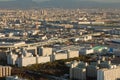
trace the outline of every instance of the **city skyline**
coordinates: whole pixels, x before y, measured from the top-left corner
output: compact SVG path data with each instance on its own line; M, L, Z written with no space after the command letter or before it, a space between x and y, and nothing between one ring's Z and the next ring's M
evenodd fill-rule
M106 2L102 1L102 2L95 0L41 0L37 1L29 0L16 0L12 1L0 1L0 80L120 80L120 8L119 1L110 2Z

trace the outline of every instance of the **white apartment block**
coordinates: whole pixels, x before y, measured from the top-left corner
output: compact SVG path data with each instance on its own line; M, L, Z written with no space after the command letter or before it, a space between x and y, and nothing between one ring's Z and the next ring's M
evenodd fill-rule
M79 56L79 51L68 50L68 58L80 57Z
M100 60L97 62L91 62L89 65L86 63L78 61L75 61L71 62L70 75L70 79L73 80L86 80L91 78L97 80L119 80L120 78L120 66L119 65L117 66L112 64L111 61L100 61Z
M51 56L51 60L53 61L57 60L66 59L77 57L79 57L79 51L68 50L65 52L57 52L59 53L54 52Z
M116 67L114 64L113 67L112 65L110 69L106 68L107 69L101 69L97 71L97 80L119 80L120 78L120 67Z
M0 66L0 77L4 77L12 75L11 74L11 69L13 69L9 66Z
M39 56L47 56L52 54L52 48L46 48L43 47L39 48L38 52Z
M88 64L87 63L74 61L71 65L70 72L70 80L86 80L86 68Z
M54 53L52 56L52 60L55 61L56 60L67 59L67 54L65 53Z
M51 62L56 60L67 59L77 57L79 57L79 52L77 51L70 51L70 50L64 53L52 53L52 48L41 48L39 54L36 54L36 48L33 47L33 48L20 49L22 50L18 52L20 53L17 54L10 52L11 53L7 55L7 63L11 65L17 65L18 67L29 66L29 65L42 63Z

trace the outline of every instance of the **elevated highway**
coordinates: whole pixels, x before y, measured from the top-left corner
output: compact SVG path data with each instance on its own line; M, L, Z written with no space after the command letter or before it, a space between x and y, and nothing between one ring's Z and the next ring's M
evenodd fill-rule
M25 47L32 47L37 46L35 47L41 46L48 45L59 42L61 43L65 42L70 39L79 38L83 36L89 35L93 36L97 35L101 35L103 33L94 33L92 34L88 34L80 36L73 37L67 38L62 39L64 38L58 38L50 39L46 41L34 43L29 44L15 45L0 45L0 49L5 48L12 48Z

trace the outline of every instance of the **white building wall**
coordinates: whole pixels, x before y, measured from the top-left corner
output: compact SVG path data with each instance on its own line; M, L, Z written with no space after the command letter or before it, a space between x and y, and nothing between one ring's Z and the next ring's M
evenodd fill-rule
M26 43L24 42L17 42L19 43L15 43L14 46L23 45Z
M50 62L50 56L45 56L47 57L42 56L40 57L36 57L36 63L43 63Z
M91 24L91 22L78 22L78 24Z
M18 67L27 66L32 64L36 64L36 57L20 57L18 60L18 64L17 62L18 66Z
M120 67L114 68L114 67L110 69L104 69L98 70L97 75L97 80L115 80L120 79Z
M79 56L79 51L69 51L68 54L68 58L80 57Z
M56 54L54 56L54 60L67 59L67 54L61 53Z
M71 80L73 79L80 80L86 80L86 69L82 68L76 68L78 67L74 68L71 68L70 76Z
M87 50L86 49L85 54L89 54L94 53L94 50L92 49L88 49L90 50Z
M39 55L42 56L47 56L52 54L52 48L45 48L41 47L43 48L39 48Z

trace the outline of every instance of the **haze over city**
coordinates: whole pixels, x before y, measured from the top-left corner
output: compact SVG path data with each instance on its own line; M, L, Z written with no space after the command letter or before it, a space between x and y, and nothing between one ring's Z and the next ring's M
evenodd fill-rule
M119 3L120 5L120 0L32 0L34 1L30 0L0 0L0 7L3 8L16 8L14 7L18 8L16 7L20 8L24 8L39 7L37 8L44 7L42 8L46 7L50 7L63 8L118 8L120 7Z

